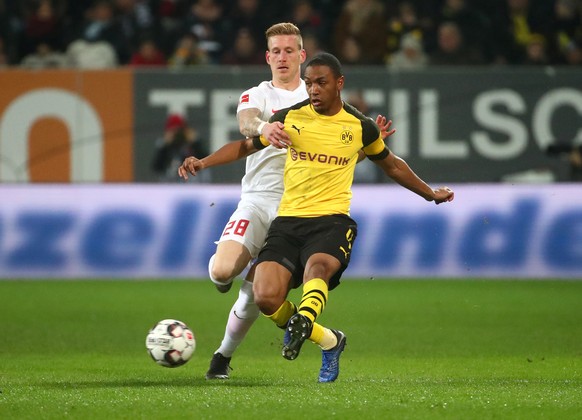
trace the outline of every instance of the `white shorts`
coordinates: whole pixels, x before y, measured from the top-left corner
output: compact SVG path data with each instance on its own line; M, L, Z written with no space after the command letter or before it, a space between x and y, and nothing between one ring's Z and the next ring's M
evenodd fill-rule
M253 258L256 257L263 246L271 223L277 215L279 203L278 201L274 203L273 200L256 200L252 202L243 199L239 203L236 210L231 216L222 233L221 237L216 243L232 240L240 243L247 248Z

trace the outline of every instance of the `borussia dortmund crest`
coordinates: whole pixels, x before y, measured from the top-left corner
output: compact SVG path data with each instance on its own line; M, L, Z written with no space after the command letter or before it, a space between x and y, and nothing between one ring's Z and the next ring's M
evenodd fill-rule
M343 144L348 145L352 143L354 138L354 134L349 130L345 130L343 131L342 131L340 139Z

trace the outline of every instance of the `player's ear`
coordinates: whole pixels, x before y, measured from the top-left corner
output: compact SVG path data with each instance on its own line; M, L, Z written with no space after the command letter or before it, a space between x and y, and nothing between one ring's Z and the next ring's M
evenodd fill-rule
M269 50L266 50L265 55L266 63L270 65L270 54Z
M303 49L301 49L300 54L300 63L304 63L306 59L306 51Z
M344 82L345 80L343 75L337 79L337 87L338 91L340 91L342 90L344 86Z

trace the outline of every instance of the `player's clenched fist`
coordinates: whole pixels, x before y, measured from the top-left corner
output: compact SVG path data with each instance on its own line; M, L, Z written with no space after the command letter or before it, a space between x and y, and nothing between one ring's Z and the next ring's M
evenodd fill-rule
M437 205L444 202L448 202L453 201L454 197L454 193L450 188L446 187L441 187L432 191L434 191L434 201Z

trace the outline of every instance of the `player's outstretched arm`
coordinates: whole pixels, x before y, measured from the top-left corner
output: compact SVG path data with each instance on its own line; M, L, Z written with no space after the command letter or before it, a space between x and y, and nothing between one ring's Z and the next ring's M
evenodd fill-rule
M187 157L178 169L179 176L186 180L188 179L188 173L195 177L197 172L210 167L222 165L244 158L257 151L251 138L247 138L228 143L210 155L202 159L199 159L193 156Z
M276 148L285 148L291 144L287 133L283 131L284 125L280 122L269 123L260 119L262 112L257 108L248 108L238 112L237 117L241 134L251 138L262 134L265 139Z
M437 204L454 200L454 193L449 187L441 187L437 189L433 189L415 174L405 161L392 153L381 160L375 161L389 177L404 187L414 192L429 201L433 201Z

